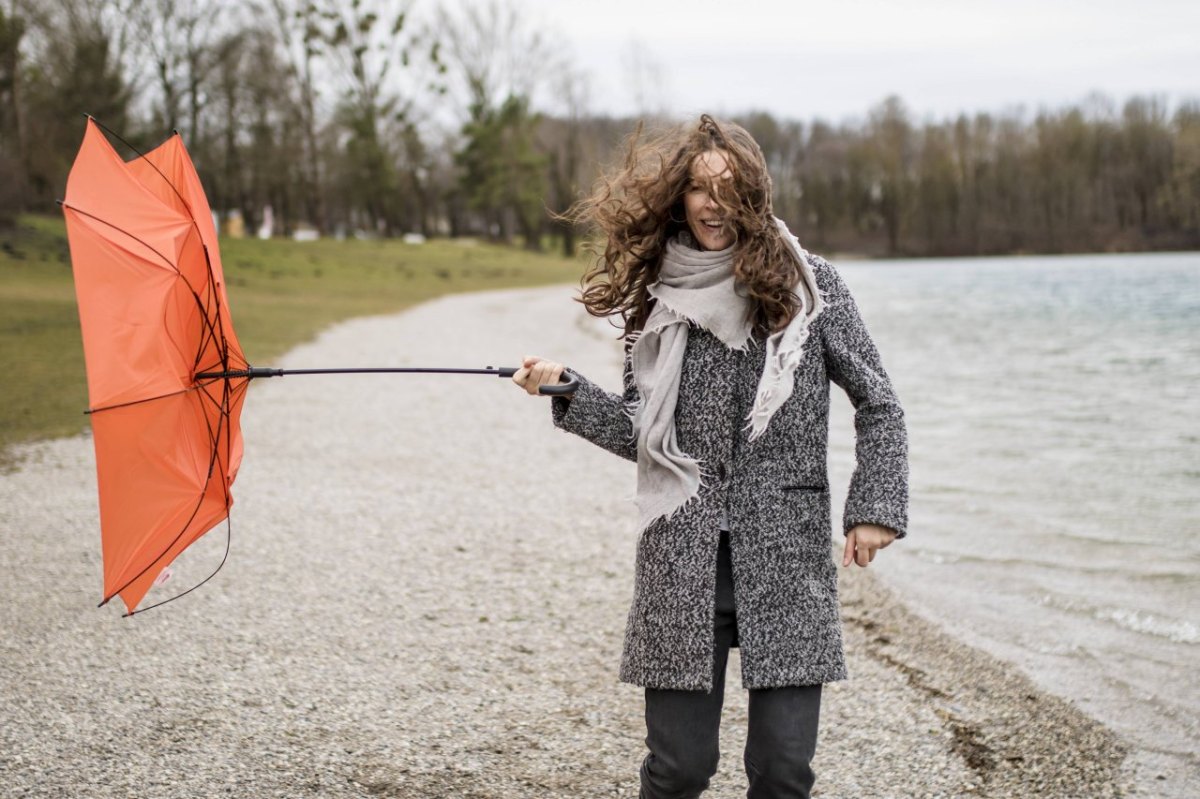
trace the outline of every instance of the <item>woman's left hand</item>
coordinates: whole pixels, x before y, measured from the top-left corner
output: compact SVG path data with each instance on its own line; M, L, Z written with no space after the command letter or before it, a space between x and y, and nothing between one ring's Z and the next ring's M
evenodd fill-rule
M847 533L843 557L843 566L849 566L853 560L861 567L866 567L874 558L877 550L888 546L896 537L895 531L889 528L872 524L858 524Z

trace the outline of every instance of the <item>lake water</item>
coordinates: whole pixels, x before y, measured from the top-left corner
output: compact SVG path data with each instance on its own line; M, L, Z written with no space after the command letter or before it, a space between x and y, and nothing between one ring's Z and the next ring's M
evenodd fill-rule
M912 465L910 536L875 560L873 567L926 615L971 643L1018 664L1042 687L1064 696L1132 741L1144 795L1200 797L1200 420L1200 253L925 260L838 264L878 345L907 413ZM844 488L852 462L848 403L840 402L834 422L832 472Z

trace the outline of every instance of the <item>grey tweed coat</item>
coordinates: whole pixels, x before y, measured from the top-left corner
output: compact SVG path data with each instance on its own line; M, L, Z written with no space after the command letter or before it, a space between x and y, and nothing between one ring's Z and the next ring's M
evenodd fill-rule
M826 467L830 379L844 389L855 407L856 463L843 516L844 531L860 523L875 523L906 535L908 461L903 411L854 301L835 268L821 257L809 256L826 306L812 323L792 395L777 411L764 434L752 443L743 428L763 366L765 350L761 343L742 352L730 350L707 330L694 326L689 330L675 419L678 444L716 477L701 485L699 495L668 519L661 517L644 529L637 544L634 593L627 621L620 680L650 688L712 690L716 567L721 507L728 515L743 688L752 689L824 683L846 678L834 558L831 543L831 506ZM637 397L626 355L623 396L608 392L583 377L572 399L556 397L551 402L553 424L635 462L637 445L623 404Z

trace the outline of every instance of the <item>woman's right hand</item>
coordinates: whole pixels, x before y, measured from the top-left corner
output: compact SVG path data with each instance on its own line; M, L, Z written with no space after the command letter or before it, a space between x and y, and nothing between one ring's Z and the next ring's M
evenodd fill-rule
M556 385L560 383L564 368L563 364L543 359L538 356L524 356L522 367L513 374L512 381L531 395L540 396L538 390L541 385ZM571 394L561 395L570 398Z

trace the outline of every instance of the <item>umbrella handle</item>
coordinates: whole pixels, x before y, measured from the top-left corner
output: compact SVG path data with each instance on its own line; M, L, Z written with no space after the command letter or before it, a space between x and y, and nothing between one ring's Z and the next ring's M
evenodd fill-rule
M571 370L564 368L559 385L551 385L547 384L539 386L539 394L553 396L573 394L577 389L579 384L579 378ZM511 378L518 369L513 367L497 367L498 377L505 378Z

